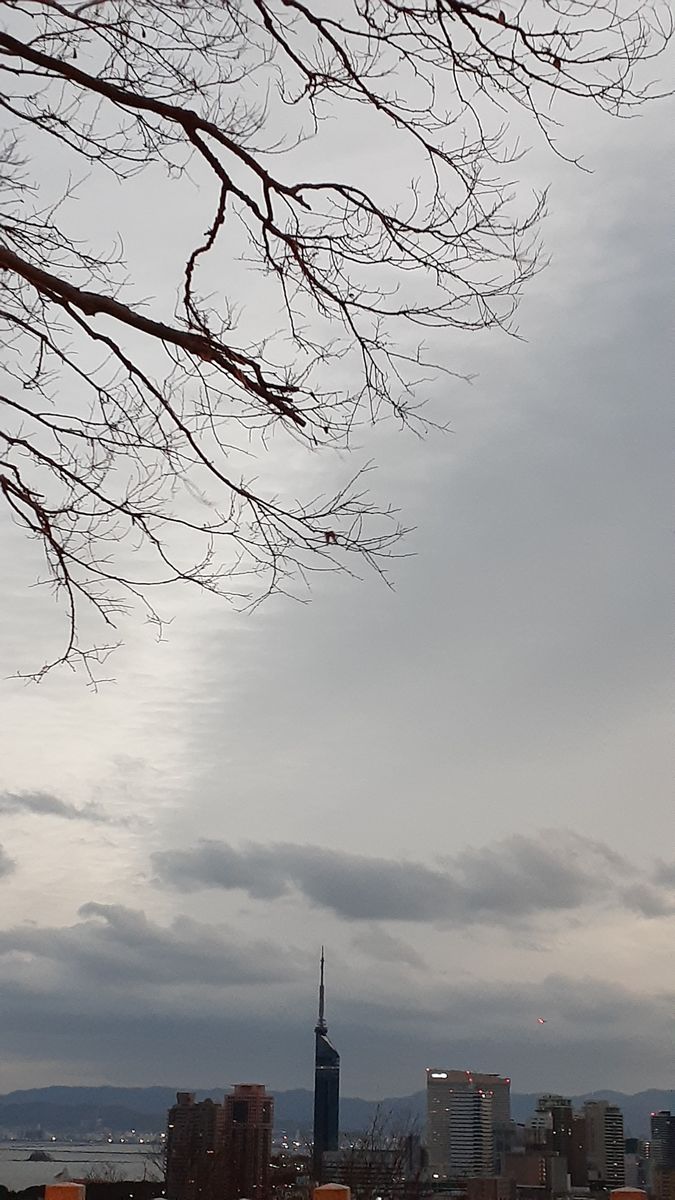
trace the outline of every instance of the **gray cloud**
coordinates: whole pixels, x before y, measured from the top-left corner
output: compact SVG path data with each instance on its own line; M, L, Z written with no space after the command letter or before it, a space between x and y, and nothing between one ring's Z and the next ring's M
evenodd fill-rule
M521 979L501 982L499 986L487 986L483 979L473 979L460 984L440 983L412 1005L404 1003L399 996L361 1002L359 1007L368 1022L378 1022L402 1034L419 1020L434 1037L446 1028L452 1014L453 1028L460 1037L470 1037L479 1031L491 1030L500 1037L516 1035L531 1039L541 1031L535 1027L538 1015L545 1015L547 1024L554 1026L556 1040L589 1040L605 1033L610 1036L629 1032L640 1019L656 1024L666 1018L673 1000L672 994L666 992L652 995L648 999L628 986L584 974L572 978L561 972L554 972L538 980L526 982ZM544 1038L552 1032L544 1030Z
M69 820L81 820L99 824L116 824L120 822L110 816L99 806L91 802L80 807L64 801L49 792L41 791L24 791L20 792L4 791L0 793L0 813L8 814L15 813L29 813L34 815L55 816Z
M602 844L580 838L571 832L555 831L538 837L512 836L491 847L465 851L441 865L430 867L418 862L370 857L315 846L250 844L238 849L222 841L201 841L192 849L155 852L153 860L160 882L183 891L211 888L244 890L253 899L269 900L297 892L314 905L351 920L433 921L467 925L476 922L503 924L549 912L572 911L599 900L613 898L616 889L612 873L622 861Z
M430 1062L502 1071L512 1076L515 1091L551 1087L569 1091L621 1085L628 1070L632 1087L665 1085L673 996L640 994L602 979L553 975L533 985L522 982L496 987L487 980L475 980L462 986L435 986L428 1002L414 1003L396 993L374 1002L363 998L357 985L330 1007L331 1030L342 1056L345 1093L366 1095L407 1094L423 1086L423 1066ZM176 1083L180 1078L199 1086L254 1076L276 1087L311 1086L311 1032L315 1017L313 990L295 991L264 1020L253 1004L233 1005L231 991L212 992L206 1007L198 979L169 1008L166 991L149 982L120 1006L120 992L83 993L75 976L56 989L38 988L27 981L3 983L3 1028L26 1063L53 1058L56 1043L65 1063L114 1081ZM540 1012L549 1018L544 1028L535 1023ZM251 1001L260 988L249 988Z
M355 948L373 960L388 963L403 964L418 969L425 969L425 963L423 958L414 947L403 939L395 936L379 926L373 926L356 934L352 939L352 943Z
M661 888L649 883L637 883L622 891L622 897L627 907L648 918L658 918L675 914L675 893L666 887Z
M14 861L7 853L2 845L0 845L0 879L9 875L15 870L16 865Z
M124 986L141 983L171 985L198 982L220 986L279 982L296 976L299 968L292 955L267 942L258 942L242 947L228 931L179 916L167 928L151 921L144 912L122 906L89 902L79 909L80 921L69 927L51 928L26 925L0 932L0 956L25 955L56 969L58 974L70 978L74 972L91 987L102 982Z
M654 882L657 884L667 886L675 889L675 862L669 862L659 861L654 872Z

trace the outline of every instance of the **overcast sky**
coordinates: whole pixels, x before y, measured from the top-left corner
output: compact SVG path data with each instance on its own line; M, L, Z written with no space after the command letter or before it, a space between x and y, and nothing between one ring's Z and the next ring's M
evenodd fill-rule
M141 622L128 621L111 682L94 695L70 672L55 673L38 687L5 679L0 762L0 1090L54 1083L214 1085L254 1078L277 1088L311 1085L318 953L327 944L329 1028L342 1057L344 1093L375 1097L416 1091L428 1064L507 1072L516 1090L640 1089L672 1082L675 1023L675 821L672 797L672 218L673 106L666 103L622 124L572 108L564 140L594 171L586 175L536 149L521 171L535 184L553 183L543 237L552 262L530 287L520 313L521 342L500 335L446 338L451 366L477 375L473 384L438 382L437 396L453 432L425 443L383 432L362 453L378 452L375 494L396 500L414 531L388 590L378 579L323 578L306 606L279 597L246 616L185 591L170 598L174 620L161 644ZM27 587L34 575L31 552L5 523L1 526L3 562L0 646L3 676L34 666L55 628L46 598ZM134 209L131 237L171 218L148 204Z

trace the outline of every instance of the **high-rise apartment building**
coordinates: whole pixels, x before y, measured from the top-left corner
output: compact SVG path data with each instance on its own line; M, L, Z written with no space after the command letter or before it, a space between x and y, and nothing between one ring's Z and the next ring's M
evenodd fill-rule
M544 1113L548 1115L546 1134L546 1146L549 1151L564 1158L568 1164L572 1155L573 1133L573 1111L571 1100L563 1096L547 1094L539 1097L537 1104L537 1113Z
M451 1070L427 1069L427 1140L429 1155L429 1167L432 1173L446 1177L465 1178L493 1175L495 1151L495 1128L510 1119L509 1080L498 1076ZM495 1109L499 1120L495 1122ZM488 1088L482 1085L489 1082Z
M196 1103L194 1093L178 1092L176 1103L168 1113L166 1148L166 1200L238 1200L243 1197L253 1200L265 1200L269 1193L269 1175L273 1122L273 1099L262 1084L241 1084L220 1104L209 1099Z
M669 1111L664 1110L651 1113L650 1166L654 1169L675 1169L675 1116Z
M587 1101L584 1105L584 1112L586 1128L586 1151L589 1183L611 1188L623 1187L625 1182L625 1148L623 1115L619 1107L602 1101Z
M324 956L322 947L320 966L319 1003L318 1019L315 1028L315 1071L313 1133L313 1175L316 1181L322 1182L322 1163L324 1152L338 1151L339 1129L339 1095L340 1061L339 1054L329 1041L325 1011Z
M269 1170L273 1129L274 1103L273 1098L262 1084L237 1084L224 1101L224 1188L222 1194L225 1200L239 1200L242 1196L254 1200L264 1200L269 1194Z
M194 1092L177 1092L177 1103L168 1112L166 1146L166 1200L221 1200L223 1188L224 1108L210 1099L196 1103Z
M531 1145L540 1147L560 1160L560 1169L568 1176L572 1187L586 1187L588 1181L586 1139L586 1119L584 1115L575 1114L570 1099L558 1094L546 1094L539 1097L536 1112L529 1129Z
M586 1188L588 1183L587 1141L586 1122L583 1114L574 1113L572 1123L572 1139L568 1164L571 1186L575 1188Z

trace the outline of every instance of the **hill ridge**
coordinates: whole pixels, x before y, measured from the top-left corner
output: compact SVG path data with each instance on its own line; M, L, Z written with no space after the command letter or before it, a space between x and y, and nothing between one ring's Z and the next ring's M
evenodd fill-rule
M177 1088L160 1085L125 1087L113 1085L86 1086L70 1085L51 1085L40 1088L18 1089L0 1095L0 1130L13 1134L39 1128L54 1134L86 1137L102 1127L118 1134L135 1128L151 1133L163 1129L166 1111L174 1101ZM366 1128L378 1107L399 1120L424 1123L425 1092L421 1090L404 1096L386 1097L379 1101L346 1095L341 1101L341 1126L346 1131ZM636 1136L647 1136L649 1132L649 1115L653 1110L673 1107L673 1092L665 1089L648 1089L634 1094L608 1089L598 1089L569 1097L577 1107L586 1099L603 1098L619 1105L624 1113L626 1130ZM304 1087L284 1090L274 1089L276 1126L305 1132L312 1127L312 1092ZM534 1110L538 1093L512 1093L512 1116L518 1122L526 1121ZM194 1090L198 1099L221 1097L229 1090L228 1086L205 1088L183 1086L180 1090Z

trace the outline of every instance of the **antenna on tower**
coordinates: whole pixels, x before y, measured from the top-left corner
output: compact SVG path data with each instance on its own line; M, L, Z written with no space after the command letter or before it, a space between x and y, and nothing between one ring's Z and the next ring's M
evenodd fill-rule
M325 959L324 956L324 946L321 947L320 972L319 997L319 1010L316 1031L324 1033L328 1030L325 1019L325 995L324 972Z

